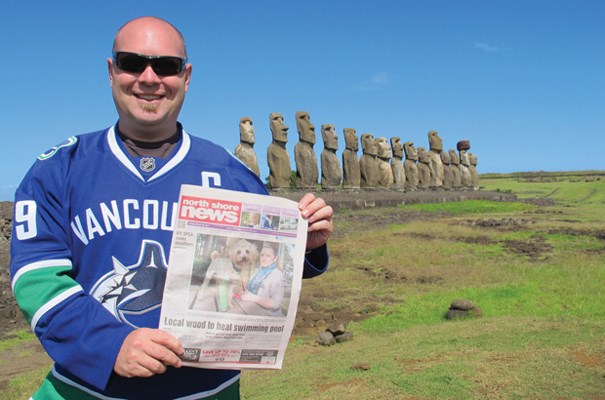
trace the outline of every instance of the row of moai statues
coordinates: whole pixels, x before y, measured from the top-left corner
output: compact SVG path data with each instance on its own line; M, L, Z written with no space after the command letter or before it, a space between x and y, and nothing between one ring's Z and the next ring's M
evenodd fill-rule
M344 128L345 148L342 154L342 166L336 154L338 147L338 138L333 124L322 124L321 129L324 146L321 156L321 190L389 189L402 191L407 190L479 190L479 176L477 170L477 157L470 152L470 141L462 140L457 143L457 150L444 151L441 139L436 131L428 131L429 151L422 147L415 148L413 141L402 143L400 137L391 137L389 142L385 137L374 138L373 134L365 133L361 135L362 156L358 158L359 139L354 128ZM300 111L295 114L299 140L296 144L294 150L296 169L296 188L316 190L319 178L318 162L313 148L316 142L315 129L308 112ZM267 161L270 173L269 178L270 188L277 190L290 188L291 168L290 158L286 149L288 127L280 113L271 113L269 118L272 141L267 150ZM260 176L257 158L254 150L255 138L253 122L250 117L241 117L240 122L240 143L235 150L235 155L254 172Z

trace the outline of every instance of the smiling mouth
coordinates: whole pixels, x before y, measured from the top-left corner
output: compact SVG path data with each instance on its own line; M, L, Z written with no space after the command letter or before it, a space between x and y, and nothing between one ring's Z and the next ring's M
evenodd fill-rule
M163 96L161 95L151 95L139 94L135 94L135 97L142 100L149 101L159 100L163 98Z

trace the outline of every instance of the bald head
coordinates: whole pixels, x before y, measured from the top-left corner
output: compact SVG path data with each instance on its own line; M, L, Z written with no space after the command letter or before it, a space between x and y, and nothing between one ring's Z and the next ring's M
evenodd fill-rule
M139 41L146 41L150 42L155 39L150 37L149 32L161 32L166 41L170 41L175 47L179 49L179 54L163 54L166 55L173 55L187 59L187 52L184 38L180 31L173 25L167 21L163 19L155 17L141 17L129 21L122 26L118 31L114 39L112 51L130 51L123 46L128 46L128 41L135 37Z
M144 141L160 141L173 135L177 128L177 119L189 85L192 69L191 64L186 63L182 69L176 74L159 75L159 73L150 61L146 62L143 70L121 69L113 58L108 58L107 63L112 93L119 116L119 129L132 139ZM177 57L181 59L187 59L184 40L176 28L165 20L153 17L142 17L130 21L120 28L115 37L113 51L138 54L150 60L159 57Z

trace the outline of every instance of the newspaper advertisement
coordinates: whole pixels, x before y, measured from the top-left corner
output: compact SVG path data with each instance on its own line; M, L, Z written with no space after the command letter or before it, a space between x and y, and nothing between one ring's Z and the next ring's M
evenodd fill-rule
M301 285L308 224L302 218L296 202L282 198L183 184L179 198L179 209L172 240L168 270L160 318L160 327L179 339L186 351L182 357L184 365L203 368L238 369L280 369L295 320Z

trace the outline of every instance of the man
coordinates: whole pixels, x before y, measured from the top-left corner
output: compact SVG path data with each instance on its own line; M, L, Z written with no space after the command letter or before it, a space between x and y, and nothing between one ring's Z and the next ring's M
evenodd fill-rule
M191 78L192 66L188 62L183 36L166 21L148 16L128 22L118 32L114 40L113 55L107 62L111 88L119 119L115 126L101 131L74 137L40 156L17 190L11 256L12 285L18 303L55 365L33 399L76 399L95 398L162 399L186 398L239 399L239 372L181 367L183 348L176 338L157 328L173 223L180 184L195 184L256 193L267 193L259 178L224 149L206 140L190 136L177 121ZM307 193L298 204L309 225L304 277L317 276L327 268L327 240L332 230L332 210L323 200Z

